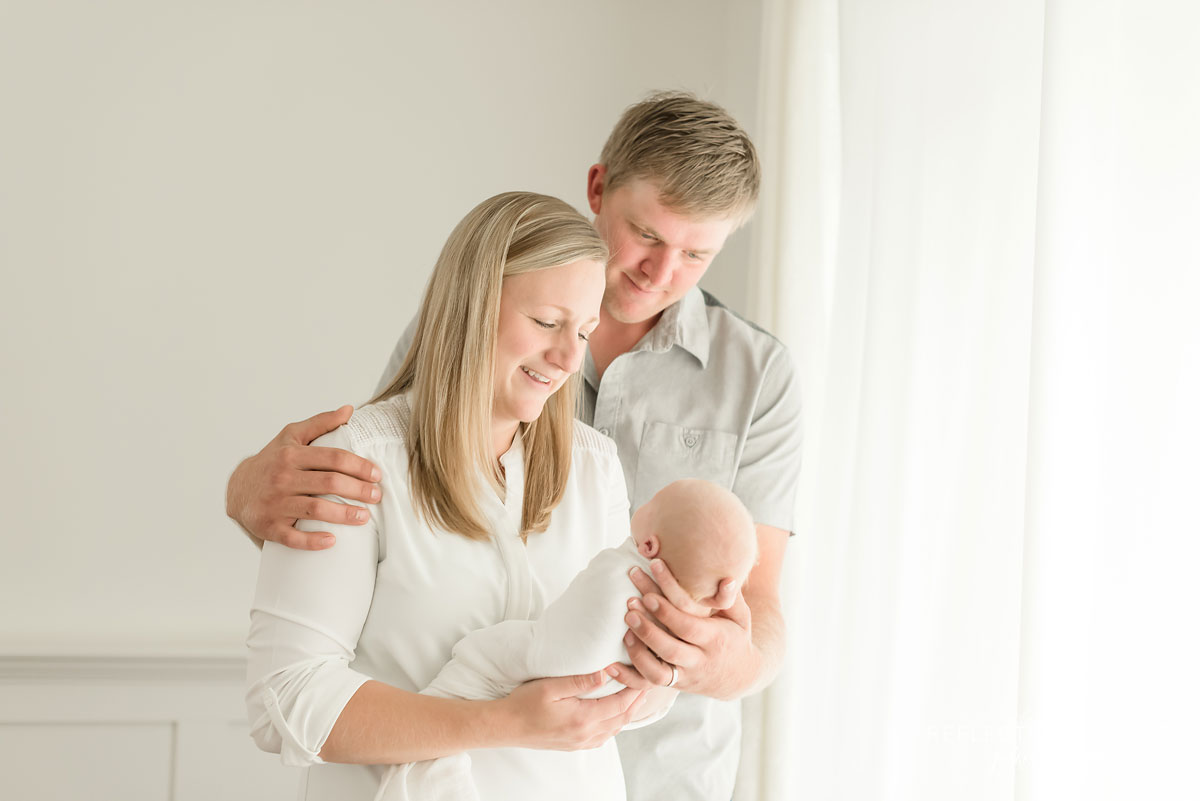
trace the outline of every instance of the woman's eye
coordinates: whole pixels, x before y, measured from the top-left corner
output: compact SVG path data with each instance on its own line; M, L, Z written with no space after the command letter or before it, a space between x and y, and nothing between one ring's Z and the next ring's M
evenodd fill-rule
M587 342L588 340L588 336L585 332L580 332L578 336L582 341Z
M555 327L553 323L534 318L533 318L536 324L543 328L548 329Z

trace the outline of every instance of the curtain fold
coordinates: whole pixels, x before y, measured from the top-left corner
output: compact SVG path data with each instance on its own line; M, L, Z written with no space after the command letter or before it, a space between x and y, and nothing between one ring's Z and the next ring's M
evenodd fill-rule
M766 174L749 311L790 346L803 378L806 436L798 531L784 570L790 653L782 677L761 698L746 702L746 743L737 799L1002 799L1129 798L1141 787L1161 787L1153 797L1200 797L1181 766L1161 759L1200 751L1195 722L1200 705L1183 676L1200 673L1196 628L1200 527L1186 498L1197 490L1200 263L1193 229L1200 220L1197 109L1196 11L1183 2L910 0L885 4L856 0L769 0L765 6L761 136Z

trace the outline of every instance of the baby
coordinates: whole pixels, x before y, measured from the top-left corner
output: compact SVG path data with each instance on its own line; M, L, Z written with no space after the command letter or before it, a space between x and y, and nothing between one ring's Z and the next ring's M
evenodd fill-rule
M422 693L436 696L482 700L504 697L522 683L538 678L592 673L627 658L623 642L627 599L637 592L628 576L635 565L650 575L649 560L660 557L682 587L697 603L710 609L723 579L734 579L741 587L758 557L755 526L749 512L731 492L704 480L686 479L670 483L634 513L631 522L631 536L622 545L599 552L537 620L507 620L469 634L454 646L451 660ZM439 799L443 801L476 801L479 797L470 775L470 756L464 753L434 760L391 766L383 774L376 801ZM584 697L594 698L619 691L623 687L612 679ZM628 728L646 725L663 717L667 709L631 724Z

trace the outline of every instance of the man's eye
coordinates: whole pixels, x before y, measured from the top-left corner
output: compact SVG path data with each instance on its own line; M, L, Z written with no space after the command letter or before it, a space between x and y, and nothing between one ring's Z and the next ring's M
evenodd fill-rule
M656 237L650 234L642 232L640 235L644 240L655 241Z
M582 341L586 342L590 341L588 340L588 336L585 332L580 332L579 337Z
M700 260L701 257L697 253L693 252L687 252L686 255L689 259L694 260Z

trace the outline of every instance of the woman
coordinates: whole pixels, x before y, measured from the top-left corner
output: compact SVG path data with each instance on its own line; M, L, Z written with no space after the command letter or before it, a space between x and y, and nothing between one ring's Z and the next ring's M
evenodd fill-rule
M499 701L468 701L417 696L450 657L452 646L465 634L504 619L534 617L597 552L628 537L628 498L614 444L574 420L579 367L603 296L606 247L588 222L563 201L528 193L506 193L481 203L454 229L439 258L423 302L412 348L395 382L341 428L321 438L321 444L354 450L381 467L383 496L365 529L342 527L334 547L321 552L298 551L266 543L251 617L248 707L253 737L264 750L281 752L286 764L350 763L307 770L306 798L372 798L382 766L472 751L474 782L485 798L559 799L569 790L576 798L623 799L624 787L612 734L639 714L643 695L629 690L602 699L575 698L601 684L601 676L530 682Z

